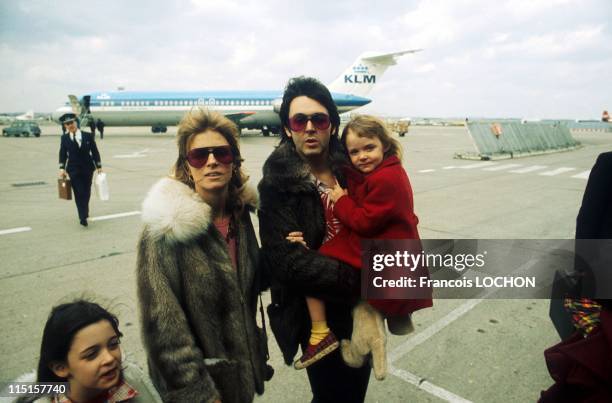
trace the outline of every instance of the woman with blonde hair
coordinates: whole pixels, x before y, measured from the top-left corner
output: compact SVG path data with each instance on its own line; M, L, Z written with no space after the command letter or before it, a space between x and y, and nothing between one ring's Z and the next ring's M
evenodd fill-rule
M257 298L262 285L258 262L259 249L250 217L256 205L255 193L246 186L247 177L241 169L242 160L237 140L238 130L234 123L218 113L197 109L188 113L179 124L177 137L178 155L171 176L159 180L151 189L143 202L142 215L144 226L138 246L137 283L143 338L148 360L150 374L164 401L215 402L251 402L255 393L263 393L266 374L265 339L255 321Z

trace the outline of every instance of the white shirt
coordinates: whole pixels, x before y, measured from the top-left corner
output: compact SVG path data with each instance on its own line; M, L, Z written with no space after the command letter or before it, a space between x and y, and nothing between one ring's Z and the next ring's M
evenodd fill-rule
M71 140L74 140L76 138L77 143L79 146L80 147L82 143L82 135L80 130L78 128L77 130L73 135L72 133L70 134L71 138Z

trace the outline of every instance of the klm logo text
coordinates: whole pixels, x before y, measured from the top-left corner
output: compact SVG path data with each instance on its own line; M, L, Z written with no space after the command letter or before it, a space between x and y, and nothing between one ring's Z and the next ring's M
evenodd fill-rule
M376 76L374 75L364 75L362 76L354 74L350 74L352 75L345 75L344 78L344 83L355 83L359 84L370 83L375 84L376 82Z

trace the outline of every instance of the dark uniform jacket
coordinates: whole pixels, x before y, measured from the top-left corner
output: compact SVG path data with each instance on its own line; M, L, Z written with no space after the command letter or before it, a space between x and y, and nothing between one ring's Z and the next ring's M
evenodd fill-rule
M74 175L82 173L91 173L97 168L101 168L101 158L95 142L91 133L81 131L81 143L80 147L75 141L73 141L69 132L62 134L59 155L60 169L65 169L69 175Z
M349 338L352 331L351 308L359 296L360 284L360 274L347 264L322 255L317 252L325 236L325 221L322 203L307 166L297 153L292 142L288 142L279 146L268 158L263 167L263 178L258 187L260 195L259 224L263 263L271 280L272 303L268 308L271 326L287 365L291 364L300 342L304 343L309 334L310 324L304 296L312 296L325 300L328 325L340 339ZM304 239L309 248L305 248L302 244L287 242L286 237L291 231L302 231ZM340 164L333 164L334 173L342 185ZM334 155L334 161L345 161L344 156Z

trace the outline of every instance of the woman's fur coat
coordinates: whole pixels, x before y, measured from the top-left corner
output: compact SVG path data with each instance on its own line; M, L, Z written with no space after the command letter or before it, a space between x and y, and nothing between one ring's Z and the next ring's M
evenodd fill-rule
M262 336L255 320L259 283L258 246L249 213L255 206L254 192L242 192L243 202L247 205L236 226L237 270L233 268L225 241L212 222L211 209L191 188L172 178L163 178L152 187L143 204L142 216L145 226L138 245L137 282L144 345L147 353L150 374L164 401L179 402L211 402L218 398L225 403L253 401L254 393L263 394L263 371L265 367Z

